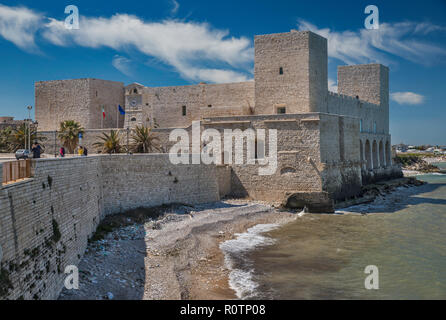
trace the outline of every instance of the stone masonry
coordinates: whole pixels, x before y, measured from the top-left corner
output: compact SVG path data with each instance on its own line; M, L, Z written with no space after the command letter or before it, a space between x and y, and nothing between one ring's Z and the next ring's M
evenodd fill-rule
M218 201L227 189L227 185L220 190L216 167L201 165L169 165L168 155L123 155L80 157L53 160L47 159L33 161L33 177L22 182L0 187L0 244L3 254L1 262L0 300L11 299L56 299L62 289L65 277L64 271L67 266L78 264L87 246L89 239L104 216L140 207L149 207L174 203L194 204ZM219 171L219 178L223 183L229 179L229 171Z
M162 142L166 153L175 142L169 141L169 135L174 128L186 128L190 133L192 121L200 121L200 129L216 129L223 133L225 129L276 129L278 133L278 170L271 176L262 177L256 174L259 163L249 166L232 165L231 193L238 196L249 196L256 199L287 202L291 198L301 206L310 206L316 211L332 211L333 202L358 195L363 184L401 174L400 170L391 163L391 138L389 132L389 68L376 64L338 67L338 93L328 92L328 75L327 40L313 32L291 30L291 32L255 36L255 52L254 81L224 84L209 84L201 83L196 85L154 88L134 83L123 88L120 84L105 81L101 82L103 88L89 86L90 80L73 80L36 83L36 114L40 129L50 138L56 122L65 119L72 118L86 124L87 131L82 144L90 146L101 131L100 125L93 115L97 115L97 102L83 104L93 94L112 97L108 103L116 108L124 101L126 112L125 120L120 118L119 129L134 128L139 125L152 126ZM66 105L58 114L53 105ZM107 122L107 128L116 127L116 121Z

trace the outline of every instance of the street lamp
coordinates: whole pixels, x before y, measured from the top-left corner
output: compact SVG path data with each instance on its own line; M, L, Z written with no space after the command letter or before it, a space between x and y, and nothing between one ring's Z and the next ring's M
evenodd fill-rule
M33 107L31 106L27 106L28 112L28 143L29 147L28 150L32 149L31 148L31 131L30 133L31 127L31 118L30 114ZM25 147L26 149L26 144Z

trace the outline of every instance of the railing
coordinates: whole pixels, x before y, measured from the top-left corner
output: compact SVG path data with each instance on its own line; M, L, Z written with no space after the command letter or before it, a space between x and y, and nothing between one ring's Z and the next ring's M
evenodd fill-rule
M3 179L2 184L8 184L13 183L31 177L31 160L23 160L8 162L3 163Z

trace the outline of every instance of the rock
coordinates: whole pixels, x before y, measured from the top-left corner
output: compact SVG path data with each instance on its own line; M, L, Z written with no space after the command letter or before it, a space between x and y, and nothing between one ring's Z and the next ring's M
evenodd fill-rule
M107 293L107 297L109 300L113 300L114 296L113 293L109 292Z

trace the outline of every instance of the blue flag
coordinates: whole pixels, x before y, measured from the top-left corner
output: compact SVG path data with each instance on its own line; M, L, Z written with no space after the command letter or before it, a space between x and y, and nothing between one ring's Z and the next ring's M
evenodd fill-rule
M118 108L121 115L125 115L126 113L124 109L119 105Z

